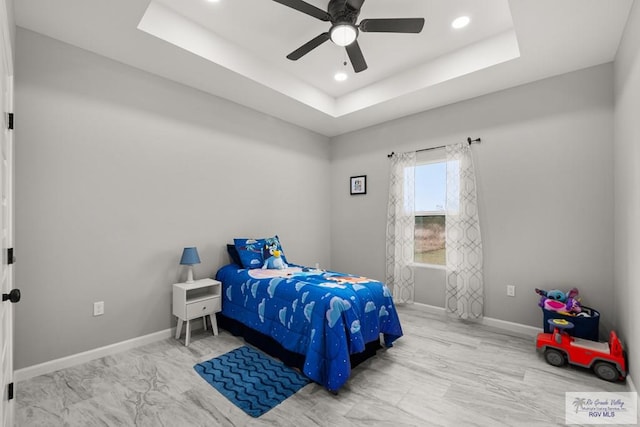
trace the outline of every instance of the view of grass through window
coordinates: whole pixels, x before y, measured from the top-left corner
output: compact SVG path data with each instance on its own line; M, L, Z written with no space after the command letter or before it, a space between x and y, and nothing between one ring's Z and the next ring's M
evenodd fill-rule
M446 265L445 215L416 215L415 220L414 257L414 261L418 263L441 265Z
M427 154L431 157L423 160L426 162L415 166L415 197L414 201L415 223L414 248L414 262L422 264L441 265L446 265L446 258L445 253L446 249L445 228L446 215L445 208L447 200L446 188L447 174L447 162L439 156L444 154L435 151Z

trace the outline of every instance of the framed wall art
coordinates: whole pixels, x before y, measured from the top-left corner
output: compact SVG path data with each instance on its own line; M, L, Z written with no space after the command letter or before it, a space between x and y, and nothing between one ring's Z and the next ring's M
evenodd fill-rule
M352 176L350 179L350 195L357 195L366 194L366 175L362 175L358 176Z

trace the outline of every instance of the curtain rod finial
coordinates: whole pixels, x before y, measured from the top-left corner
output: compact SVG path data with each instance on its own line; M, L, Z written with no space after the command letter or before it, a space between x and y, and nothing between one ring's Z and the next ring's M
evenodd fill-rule
M479 137L475 139L472 140L470 136L469 138L468 136L467 141L470 146L473 143L481 143L481 138Z
M386 156L389 158L390 158L394 156L395 152L392 152Z

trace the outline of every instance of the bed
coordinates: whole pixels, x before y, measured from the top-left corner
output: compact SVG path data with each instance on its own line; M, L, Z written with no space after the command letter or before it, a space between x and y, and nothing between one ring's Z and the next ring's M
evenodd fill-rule
M247 268L234 263L221 267L215 278L222 282L223 304L222 312L223 326L226 318L276 342L285 350L300 357L302 372L309 378L325 387L332 392L337 392L350 377L353 357L363 353L370 344L379 345L381 338L386 347L391 347L394 341L402 336L402 328L389 289L381 282L353 275L288 264L282 269Z

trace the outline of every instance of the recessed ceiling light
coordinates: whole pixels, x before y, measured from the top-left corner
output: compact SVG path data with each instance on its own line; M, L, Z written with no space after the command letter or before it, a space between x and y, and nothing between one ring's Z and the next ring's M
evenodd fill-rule
M346 73L342 71L335 72L334 79L339 82L345 81L348 77L347 73Z
M221 0L207 0L207 2L214 3L216 3L220 1Z
M467 16L460 16L453 21L451 25L454 29L458 29L462 28L466 26L470 23L470 18Z

